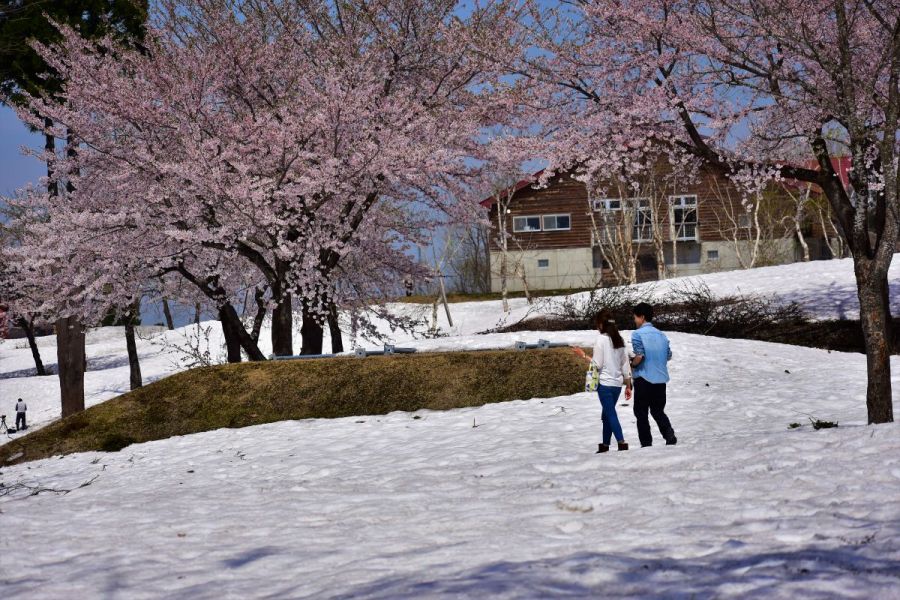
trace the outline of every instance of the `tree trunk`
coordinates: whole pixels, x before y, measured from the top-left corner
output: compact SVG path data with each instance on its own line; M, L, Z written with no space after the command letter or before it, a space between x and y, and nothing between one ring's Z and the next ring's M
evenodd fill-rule
M332 303L330 307L327 320L331 339L332 353L336 354L344 352L341 330L339 324L337 307Z
M302 340L301 355L313 355L322 353L323 345L324 331L322 325L318 322L305 301L302 310L302 317L301 336Z
M258 342L261 330L267 311L267 306L265 300L265 290L260 289L256 289L254 296L257 307L257 311L253 322L252 329L250 334L254 342Z
M17 324L22 328L26 335L36 368L36 372L38 376L44 376L48 374L43 364L36 341L33 324L33 320L27 320L21 317L17 320Z
M234 320L231 319L226 307L231 305L225 305L219 309L219 317L222 327L225 340L227 355L227 361L230 363L240 363L242 359L240 338L235 326Z
M502 301L502 309L507 314L510 310L508 298L508 259L506 250L501 250L500 265L501 295Z
M130 389L134 390L142 387L142 377L136 345L134 319L130 317L126 322L125 329L127 352L129 361L130 375Z
M47 169L48 183L47 187L48 193L52 198L58 196L58 185L54 178L53 160L48 158L47 163ZM55 155L55 138L51 135L45 133L45 152L49 155ZM53 121L48 118L44 118L45 127L49 128L53 126Z
M273 352L274 356L290 356L294 354L293 350L292 335L293 329L292 299L290 294L286 294L280 295L276 294L276 300L278 303L272 311L272 333L271 331ZM306 323L306 319L304 317L304 327Z
M500 257L500 280L501 288L502 308L505 313L509 312L508 291L508 249L506 235L506 209L505 205L498 203L498 222L499 242L501 254Z
M60 318L56 323L58 368L61 391L61 410L62 418L84 410L84 379L86 362L85 343L85 333L83 327L78 318L74 317Z
M443 275L440 275L439 279L441 299L445 309L445 313L447 317L449 327L453 328L453 323L446 294Z
M889 299L889 285L886 271L882 273L877 269L875 261L867 258L854 257L860 307L860 317L866 348L868 379L867 392L867 404L868 420L870 424L893 422L892 394L890 361L892 338L892 326Z
M517 265L516 271L519 273L527 303L530 305L533 301L528 287L527 278L525 270L524 265Z
M162 300L163 310L164 316L166 321L166 325L169 330L174 330L174 322L172 314L170 308L168 300L165 296Z
M195 303L195 316L194 320L195 324L199 326L201 322L201 304L202 303L199 302Z
M223 332L227 321L229 330L238 340L241 348L247 353L249 360L254 361L265 361L266 359L260 350L256 342L246 330L235 309L230 303L225 303L219 312L220 319L224 319L223 326Z
M431 330L432 334L436 334L438 330L438 312L439 300L436 298L432 304L432 315Z
M795 230L796 235L802 249L802 258L803 262L810 262L811 259L809 246L807 242L800 226L798 225Z
M663 242L655 246L655 252L657 264L657 279L661 281L665 279L667 275ZM673 254L678 253L673 250Z

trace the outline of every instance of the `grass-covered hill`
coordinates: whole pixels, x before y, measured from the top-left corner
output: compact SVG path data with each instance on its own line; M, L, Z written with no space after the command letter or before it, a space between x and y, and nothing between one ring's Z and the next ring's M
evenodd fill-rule
M584 365L566 349L435 353L379 357L323 359L250 363L200 368L176 374L63 419L0 447L0 464L6 465L63 454L88 451L117 451L127 445L222 428L234 428L285 420L383 414L394 411L443 410L521 399L570 395L583 387Z

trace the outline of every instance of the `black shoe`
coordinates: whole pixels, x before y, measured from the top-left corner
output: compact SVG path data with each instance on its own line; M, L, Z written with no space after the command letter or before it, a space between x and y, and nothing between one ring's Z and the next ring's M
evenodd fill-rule
M624 451L629 449L629 447L628 443L624 442L618 442L618 451Z
M602 453L604 453L609 451L609 446L601 443L598 448L597 453L596 451L597 454Z
M676 445L677 443L677 438L674 436L670 437L672 438L667 439L666 444L667 445Z

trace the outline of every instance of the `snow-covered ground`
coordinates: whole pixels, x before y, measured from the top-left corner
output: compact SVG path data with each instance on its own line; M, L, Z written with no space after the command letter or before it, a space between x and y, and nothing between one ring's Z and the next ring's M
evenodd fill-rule
M222 430L127 447L119 453L88 453L0 468L0 480L10 493L0 493L0 595L5 598L349 598L629 596L680 598L731 597L900 598L900 423L869 427L865 425L865 356L780 345L672 333L674 355L668 410L680 440L676 447L638 448L631 407L619 407L631 451L593 455L600 436L600 407L592 394L533 399L454 411L279 423L236 430ZM704 277L715 293L777 293L786 300L803 299L824 318L856 309L850 264L836 261ZM442 326L448 337L426 340L396 334L391 340L425 350L509 347L517 340L590 344L591 331L476 335L504 318L498 302L452 304L454 327ZM16 396L26 397L36 426L59 417L57 379L28 376L32 357L22 341L0 342L0 408L9 415ZM122 330L111 328L90 333L87 403L95 404L127 390L128 370ZM184 368L172 344L184 344L190 328L138 341L145 379L152 380ZM812 431L810 417L840 422L837 429ZM46 363L55 363L54 338L40 339ZM524 301L515 300L512 321L528 313ZM900 390L900 356L893 360L894 388ZM211 342L219 344L219 330L211 323Z
M747 294L775 295L783 301L801 301L811 315L820 318L858 318L858 303L851 260L816 262L705 275L645 285L661 294L674 285L703 281L716 295ZM400 345L427 350L463 349L477 347L509 347L517 340L533 342L542 337L559 341L559 335L523 333L488 340L475 334L542 313L554 299L544 299L530 307L524 299L511 299L511 312L504 314L500 301L453 303L450 308L454 326L449 325L442 308L437 315L440 329L447 337L431 340L401 332L393 332L384 324L379 328L388 340ZM25 340L0 340L0 411L10 414L17 398L23 397L29 405L31 426L38 427L58 418L60 409L58 380L55 376L35 377L32 357ZM106 328L89 333L88 342L89 371L86 375L86 405L91 406L128 391L129 375L123 328ZM189 338L197 336L196 328L189 326L175 331L154 335L147 334L137 342L144 381L153 381L185 368L181 353L175 348L189 346ZM203 324L209 332L213 358L224 358L220 326L216 321ZM895 260L890 274L891 279L893 310L900 314L900 260ZM38 339L45 364L55 369L55 337L49 336ZM395 305L394 310L430 319L431 309L428 305ZM264 329L260 343L261 350L267 354L271 351L268 331ZM367 342L360 345L371 348L375 343ZM326 348L331 346L326 334Z
M592 395L526 400L457 411L291 422L212 432L132 446L116 454L90 453L2 468L2 482L73 491L29 496L25 489L0 498L3 525L0 585L6 598L317 598L522 597L824 597L897 598L900 586L900 425L865 426L863 356L779 345L675 334L669 409L680 443L605 455L592 454L600 435L600 409ZM838 429L812 431L806 415L841 422ZM627 439L637 443L630 407L620 407ZM553 334L580 343L585 332ZM484 343L506 344L507 336L486 336Z

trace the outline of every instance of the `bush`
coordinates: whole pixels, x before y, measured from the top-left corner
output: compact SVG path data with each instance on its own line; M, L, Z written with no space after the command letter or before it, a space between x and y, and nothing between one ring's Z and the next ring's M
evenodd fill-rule
M593 318L602 309L610 310L620 329L634 329L632 308L641 301L651 303L655 310L654 323L667 330L731 338L746 338L757 339L766 332L782 331L786 328L795 328L810 322L796 302L785 305L766 297L738 295L716 298L706 284L686 282L675 286L664 295L655 294L653 288L628 286L595 289L588 293L550 301L545 306L546 316L530 319L507 327L502 331L594 329Z

